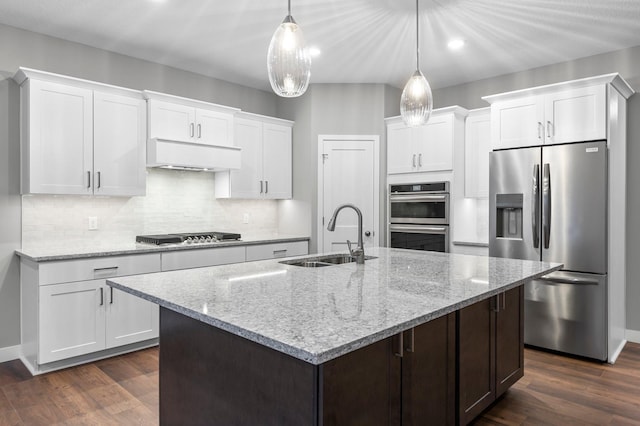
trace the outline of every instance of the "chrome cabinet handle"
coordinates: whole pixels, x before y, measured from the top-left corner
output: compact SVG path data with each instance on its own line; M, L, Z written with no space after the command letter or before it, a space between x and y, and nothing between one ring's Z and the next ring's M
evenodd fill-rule
M543 126L541 122L538 122L538 139L542 139L541 127L542 129L543 127Z
M194 123L190 123L190 137L194 137Z
M492 310L497 313L500 312L500 293L498 293L492 301L492 306L493 304Z
M547 127L546 125L547 133L547 138L551 138L552 136L552 123L549 121L547 121Z
M415 169L416 165L416 154L413 154L412 163L412 165Z
M87 171L87 175L88 181L87 188L90 189L91 187L91 171Z
M261 179L260 184L260 194L264 193L263 192L263 182Z
M265 181L265 194L269 193L268 192L268 181Z
M99 170L97 173L97 187L98 189L101 188L101 173Z
M100 287L100 304L98 305L102 306L104 303L104 291L103 287Z
M415 335L414 328L411 328L410 330L409 347L406 348L406 351L410 353L414 353L415 351Z
M543 191L542 195L543 199L543 213L542 222L544 242L544 248L548 250L550 242L551 200L550 166L549 163L545 163L543 169Z
M197 137L200 138L201 138L202 133L201 130L201 126L200 122L197 126Z
M394 355L399 357L402 358L404 354L404 345L403 332L400 332L398 336L399 342L398 347L398 351L395 352Z
M110 287L110 304L113 304L113 287Z
M532 194L532 221L533 243L534 248L538 248L539 246L540 225L539 221L540 211L539 182L540 164L535 164L533 171Z
M422 167L422 154L421 152L418 156L418 166L421 167Z

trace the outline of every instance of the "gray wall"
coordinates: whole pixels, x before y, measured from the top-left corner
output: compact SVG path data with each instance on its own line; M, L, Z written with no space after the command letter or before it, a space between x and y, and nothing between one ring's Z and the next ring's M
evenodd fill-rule
M446 88L434 91L434 107L443 107L457 104L470 109L489 106L481 98L482 96L553 83L609 73L618 72L636 91L640 91L640 46L525 71ZM627 291L626 299L627 329L640 331L640 190L640 168L636 166L640 161L640 94L635 94L628 101L627 178Z
M294 129L293 162L294 166L293 173L294 197L298 205L290 210L290 218L296 217L298 221L304 217L303 222L311 224L311 233L310 252L317 252L317 175L318 136L324 134L359 134L380 136L381 165L380 174L380 200L385 200L386 166L386 139L384 119L385 114L394 115L399 114L400 90L381 84L312 84L306 94L298 99L280 99L278 111L280 116L297 121ZM378 236L384 237L383 223L385 203L381 202L379 216L381 220ZM288 219L289 224L295 222Z
M20 66L38 69L135 89L147 89L237 107L250 112L274 116L277 111L277 96L269 92L258 90L149 62L7 26L0 25L0 349L20 344L19 309L20 301L18 263L13 251L21 246L20 222L21 218L21 198L19 194L19 89L11 78Z

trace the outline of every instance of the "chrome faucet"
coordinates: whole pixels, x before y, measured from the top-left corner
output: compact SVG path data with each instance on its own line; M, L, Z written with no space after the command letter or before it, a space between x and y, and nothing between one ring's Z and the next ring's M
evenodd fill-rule
M335 224L338 213L344 208L349 208L353 209L356 213L358 217L358 241L356 249L352 249L351 242L347 239L347 244L349 249L350 255L355 258L357 264L364 264L365 260L365 254L363 244L363 227L362 214L359 208L352 204L344 204L336 208L328 224L327 229L329 231L335 231Z

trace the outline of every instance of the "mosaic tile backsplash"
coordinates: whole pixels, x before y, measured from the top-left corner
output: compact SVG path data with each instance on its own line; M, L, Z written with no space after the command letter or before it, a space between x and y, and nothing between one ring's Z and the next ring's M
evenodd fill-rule
M80 244L129 243L134 241L136 235L174 232L229 231L245 234L273 234L278 232L278 200L236 200L216 199L214 195L214 173L153 169L147 169L147 196L125 197L35 195L24 195L22 202L22 246L26 247L63 241ZM98 217L98 230L89 230L89 217ZM248 215L248 223L244 224L244 215Z

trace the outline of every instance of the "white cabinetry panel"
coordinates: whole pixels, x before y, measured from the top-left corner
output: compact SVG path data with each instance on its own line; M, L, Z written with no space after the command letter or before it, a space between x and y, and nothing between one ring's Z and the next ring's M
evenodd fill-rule
M192 107L174 103L155 100L149 100L148 104L149 114L149 138L160 137L165 139L186 142L191 141L195 133L195 109Z
M254 261L270 259L304 255L308 254L308 241L300 241L298 242L277 243L257 245L250 245L246 247L246 261Z
M105 328L104 289L102 280L78 282L40 287L39 346L38 362L42 364L89 353L105 349Z
M105 301L107 311L105 336L107 348L115 347L159 337L159 306L154 303L144 300L138 297L110 287L106 290L109 294L108 301Z
M162 271L167 271L192 268L221 265L235 263L240 263L245 261L245 248L242 246L234 247L221 247L204 249L184 250L166 252L162 253Z

